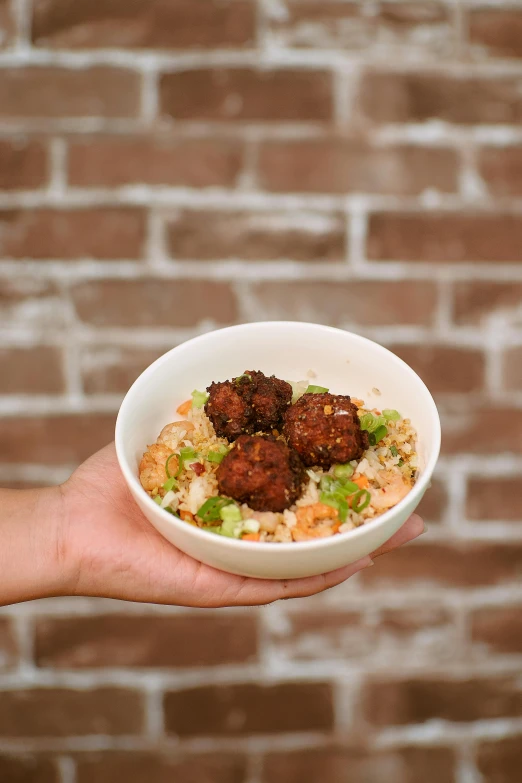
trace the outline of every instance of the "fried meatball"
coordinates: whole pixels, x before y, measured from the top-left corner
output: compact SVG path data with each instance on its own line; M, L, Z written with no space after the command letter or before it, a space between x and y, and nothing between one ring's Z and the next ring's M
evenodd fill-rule
M270 431L281 425L282 415L290 404L292 396L291 385L274 377L268 377L259 371L246 371L243 375L230 381L212 384L207 388L209 398L205 406L205 410L218 436L234 441L241 433L248 434Z
M241 435L233 447L220 464L216 474L220 493L232 498L241 503L246 503L254 510L280 512L292 505L298 497L306 474L298 454L281 440L277 440L272 437Z
M352 403L349 396L321 393L317 394L305 394L292 406L288 409L284 417L283 432L290 446L296 450L306 466L318 466L328 469L332 464L343 463L360 458L369 445L367 432L361 430L356 406Z

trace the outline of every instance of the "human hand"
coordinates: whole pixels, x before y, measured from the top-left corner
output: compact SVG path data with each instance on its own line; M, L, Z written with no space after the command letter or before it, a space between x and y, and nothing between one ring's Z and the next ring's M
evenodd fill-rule
M230 575L200 563L177 549L160 535L142 514L132 497L120 472L113 443L86 461L61 488L62 500L57 531L59 555L62 569L68 574L66 592L79 595L101 596L132 601L202 607L213 607L268 604L279 599L310 596L341 583L372 563L369 557L330 573L304 579L288 580L263 580ZM377 557L419 536L424 528L422 520L414 514L397 533L371 557Z

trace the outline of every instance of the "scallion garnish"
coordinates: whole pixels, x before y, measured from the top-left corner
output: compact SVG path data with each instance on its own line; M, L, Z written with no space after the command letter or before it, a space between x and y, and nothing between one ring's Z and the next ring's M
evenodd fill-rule
M209 394L205 392L197 391L199 390L195 390L191 393L192 399L192 407L198 409L202 408L209 398Z
M381 441L388 433L387 427L384 425L380 425L372 432L370 432L369 436L370 444L375 445Z
M333 473L334 477L338 479L349 478L353 475L354 469L350 463L344 464L338 464L334 465L333 469Z
M154 502L158 505L161 505L162 500L161 496L157 495L153 498Z
M210 498L201 506L197 512L197 516L205 523L219 520L221 519L220 512L224 507L235 502L229 498L227 498L218 496Z
M228 454L229 450L224 444L221 444L217 450L208 453L206 459L211 462L217 463L221 463L225 456Z
M400 414L397 410L391 409L386 409L382 411L382 414L387 421L396 421L400 419L401 418Z
M362 416L360 420L360 425L362 430L365 430L371 433L375 432L379 427L385 425L385 419L383 415L377 416L371 413L367 413Z
M320 502L331 507L336 509L338 512L339 518L342 523L346 521L348 510L348 503L344 498L337 493L329 492L320 492Z
M238 506L232 503L230 503L220 508L219 514L223 522L238 523L242 521L242 517L241 512Z
M197 453L192 447L184 447L180 449L179 458L179 468L176 474L176 479L181 474L185 466L185 463L189 461L196 461L199 455Z
M371 500L371 493L365 489L361 489L352 497L351 502L351 508L355 513L359 513L365 509L369 504Z
M177 455L173 453L171 454L170 454L166 461L165 466L165 471L168 479L175 478L170 474L169 469L169 465L170 461L173 457L177 457ZM180 472L180 468L176 474L178 476Z
M292 404L295 404L300 397L304 395L309 387L309 384L307 380L295 382L291 381L287 381L292 388Z
M328 388L316 385L309 385L305 392L306 394L321 393L326 393L330 390Z
M390 451L392 455L392 456L396 457L398 456L398 452L396 447L393 443L390 447Z
M172 490L177 486L177 482L175 478L171 477L167 479L167 480L163 485L163 489L167 492L171 491Z

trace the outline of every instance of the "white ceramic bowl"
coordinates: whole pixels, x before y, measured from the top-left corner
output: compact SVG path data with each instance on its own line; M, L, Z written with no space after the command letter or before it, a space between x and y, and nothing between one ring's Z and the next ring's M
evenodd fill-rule
M134 383L122 403L116 423L116 446L119 463L132 495L151 524L170 542L196 559L221 570L241 575L264 578L296 578L328 572L370 554L396 532L418 505L428 487L439 454L440 442L440 421L434 401L426 386L411 368L387 349L358 335L321 325L297 322L261 322L230 327L199 336L171 350L148 367ZM178 418L176 408L196 389L204 390L210 383L238 376L248 368L293 381L305 379L310 370L317 374L310 382L328 387L332 393L346 394L363 399L368 406L396 409L411 420L418 433L419 477L414 487L399 504L374 520L348 533L307 542L278 544L247 542L214 535L177 519L158 507L142 489L138 477L138 464L147 444L153 443L164 425Z

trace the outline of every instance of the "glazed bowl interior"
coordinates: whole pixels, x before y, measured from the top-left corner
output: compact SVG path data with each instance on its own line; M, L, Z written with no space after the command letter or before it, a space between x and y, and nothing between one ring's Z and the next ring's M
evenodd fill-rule
M429 484L440 449L440 423L435 403L423 382L404 362L380 345L354 334L320 325L296 322L266 322L241 325L211 332L184 343L165 354L144 371L128 392L121 406L116 425L116 448L121 469L134 498L145 515L158 531L175 545L200 561L229 572L263 578L294 578L327 572L369 554L393 535L417 506ZM364 400L367 407L396 409L411 421L418 434L419 473L416 484L403 501L376 519L350 532L308 542L284 544L245 542L214 535L181 521L159 508L141 488L138 477L138 464L148 444L153 443L165 424L179 418L175 409L196 389L203 390L213 381L226 380L241 374L246 370L260 370L266 374L293 381L309 379L311 383L327 387L332 393L345 394Z

